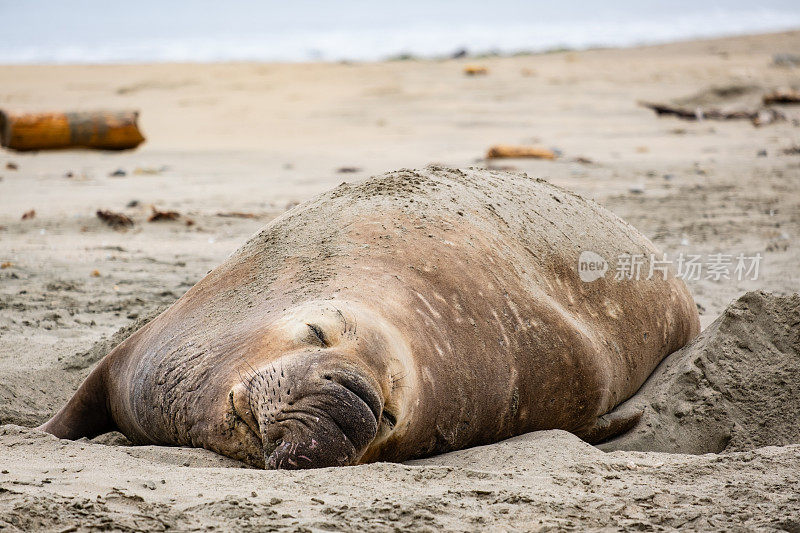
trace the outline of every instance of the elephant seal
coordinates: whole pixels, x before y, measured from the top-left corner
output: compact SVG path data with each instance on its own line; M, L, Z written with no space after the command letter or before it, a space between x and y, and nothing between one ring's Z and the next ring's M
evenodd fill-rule
M684 283L672 275L617 280L610 274L582 282L576 260L587 251L606 260L611 273L622 253L647 257L658 252L643 235L602 207L544 181L522 175L476 169L458 170L430 167L422 171L402 170L335 188L277 217L165 311L110 352L95 368L68 404L41 428L61 438L89 437L117 429L135 443L203 447L262 468L307 468L410 459L497 441L534 430L566 429L593 443L631 428L638 415L610 413L616 405L633 395L664 357L687 343L700 331L696 307Z

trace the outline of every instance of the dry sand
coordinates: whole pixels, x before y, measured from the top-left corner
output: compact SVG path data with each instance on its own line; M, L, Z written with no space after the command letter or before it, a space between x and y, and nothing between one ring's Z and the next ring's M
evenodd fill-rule
M747 104L763 90L800 84L800 70L771 66L772 54L800 50L800 32L633 49L575 52L483 60L488 76L465 77L464 60L346 64L265 65L261 64L26 67L0 67L0 107L14 110L137 107L148 142L136 152L115 154L75 151L29 154L0 151L0 263L12 263L0 271L0 425L0 490L0 529L270 529L582 529L590 528L778 530L800 531L800 408L797 292L800 288L800 155L783 151L800 145L800 109L785 108L791 120L756 129L748 121L692 122L657 117L634 102L694 97L696 102L729 105L726 95L705 91L710 87L756 87L735 97ZM562 151L558 161L497 161L591 197L632 223L667 253L763 255L759 280L688 280L706 327L719 318L694 344L667 360L629 406L645 409L644 422L631 434L605 448L723 453L700 455L631 451L602 452L563 432L545 432L404 465L382 464L301 473L250 471L203 450L125 446L119 435L73 444L24 428L42 421L69 397L95 361L139 323L175 299L265 223L291 205L340 182L403 167L486 165L480 159L491 143L534 143ZM97 208L125 212L137 222L131 231L113 231L94 216ZM150 204L182 213L178 222L147 223ZM219 213L250 213L254 218L221 217ZM20 220L32 208L36 217Z

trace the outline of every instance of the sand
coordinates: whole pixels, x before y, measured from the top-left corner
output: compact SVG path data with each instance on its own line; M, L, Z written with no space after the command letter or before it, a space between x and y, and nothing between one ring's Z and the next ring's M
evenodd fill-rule
M689 345L665 359L635 396L617 408L623 410L644 410L643 419L633 431L600 446L603 450L629 450L700 454L749 450L760 447L800 443L800 294L782 297L760 292L750 292L731 304L717 320Z
M755 129L748 121L692 122L660 117L636 105L637 100L680 101L728 105L726 93L708 88L755 86L757 91L800 84L797 70L772 66L772 55L800 49L800 32L636 48L483 59L488 75L468 78L461 71L468 60L286 65L259 64L0 67L0 107L11 109L137 108L148 143L131 153L62 152L27 154L0 151L0 264L12 263L0 270L0 425L0 529L244 529L513 530L610 528L667 529L800 530L800 477L797 292L800 288L800 158L788 149L800 145L799 109L786 108L790 120ZM404 465L383 464L299 473L253 471L202 450L130 446L114 435L91 442L63 442L25 427L41 423L70 396L95 362L118 341L181 294L286 207L340 183L403 167L487 165L481 158L490 144L537 144L561 152L557 161L494 160L593 198L633 224L668 254L762 254L758 280L688 279L706 330L695 343L666 360L627 407L645 409L644 423L605 453L564 432L545 432ZM99 208L122 212L135 219L134 228L115 232L94 215ZM147 223L151 205L180 212L178 221ZM744 106L757 92L736 93ZM32 208L36 217L20 220Z

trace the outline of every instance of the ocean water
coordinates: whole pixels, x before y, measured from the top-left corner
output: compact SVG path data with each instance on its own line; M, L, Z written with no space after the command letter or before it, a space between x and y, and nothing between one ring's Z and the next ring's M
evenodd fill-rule
M800 28L800 0L663 1L635 0L525 2L505 0L464 0L457 2L410 0L394 2L352 0L328 1L300 0L279 2L275 1L142 0L123 2L92 0L0 0L0 64L249 61L303 61L376 60L406 54L425 57L445 56L463 48L473 53L495 52L508 53L554 49L651 44L700 37L710 37Z

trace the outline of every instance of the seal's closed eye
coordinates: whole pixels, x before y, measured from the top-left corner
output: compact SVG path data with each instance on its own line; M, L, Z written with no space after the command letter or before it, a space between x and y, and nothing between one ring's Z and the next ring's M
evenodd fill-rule
M330 344L322 328L314 324L306 324L311 332L310 339L309 339L312 343L317 344L323 347L328 347Z
M382 412L382 417L385 421L387 424L389 429L390 429L394 428L397 422L397 420L396 416L392 413L384 409L383 414Z

